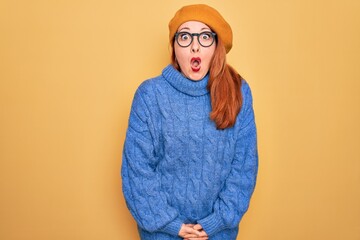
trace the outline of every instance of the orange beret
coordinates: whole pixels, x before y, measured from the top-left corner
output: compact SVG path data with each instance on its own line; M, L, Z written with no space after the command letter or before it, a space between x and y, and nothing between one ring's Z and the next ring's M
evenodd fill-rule
M180 9L176 12L174 16L169 23L169 36L170 42L172 42L175 34L180 26L182 24L188 21L198 21L203 23L209 26L217 35L225 45L226 53L228 53L232 47L232 40L233 36L232 34L232 30L230 26L220 14L217 10L207 5L203 4L197 4L185 6Z

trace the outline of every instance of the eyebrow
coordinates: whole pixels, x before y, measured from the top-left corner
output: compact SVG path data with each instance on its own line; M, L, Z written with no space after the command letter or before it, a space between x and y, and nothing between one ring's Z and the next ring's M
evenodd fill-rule
M188 27L184 27L178 30L179 32L183 30L190 30L190 28ZM210 30L211 32L211 29L207 27L203 27L203 29L202 27L200 31L206 30Z
M190 30L190 28L186 27L184 27L180 29L177 31L186 30Z

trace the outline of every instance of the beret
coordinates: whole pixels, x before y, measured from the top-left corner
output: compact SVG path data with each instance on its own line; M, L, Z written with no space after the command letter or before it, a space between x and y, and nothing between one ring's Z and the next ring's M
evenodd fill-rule
M180 26L182 24L188 21L198 21L203 23L207 25L214 31L224 44L227 54L232 47L232 40L233 36L231 27L220 14L217 10L207 5L203 4L197 4L185 6L180 9L176 12L174 17L170 20L169 25L169 38L170 42L172 42L175 34Z

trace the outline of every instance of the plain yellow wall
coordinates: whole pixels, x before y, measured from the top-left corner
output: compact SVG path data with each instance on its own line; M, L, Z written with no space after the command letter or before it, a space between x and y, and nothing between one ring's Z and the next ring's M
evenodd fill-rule
M168 1L104 0L22 1L0 0L0 240L100 240L138 239L135 223L127 210L121 192L120 170L122 149L130 106L135 89L145 79L158 75L169 62L169 53L167 24L177 9L194 1ZM249 210L243 219L238 240L302 240L306 239L347 240L360 240L360 0L354 0L221 0L202 1L217 8L232 26L234 33L234 45L227 59L252 86L258 131L260 164L258 182Z

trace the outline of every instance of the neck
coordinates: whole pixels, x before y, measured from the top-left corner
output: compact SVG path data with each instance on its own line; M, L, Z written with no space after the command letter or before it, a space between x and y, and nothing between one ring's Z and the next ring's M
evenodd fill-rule
M208 73L203 79L199 80L192 80L188 78L187 78L180 72L171 65L168 65L163 71L162 75L171 85L179 91L185 94L193 96L201 96L207 94L208 94L207 86L209 78L209 77Z

